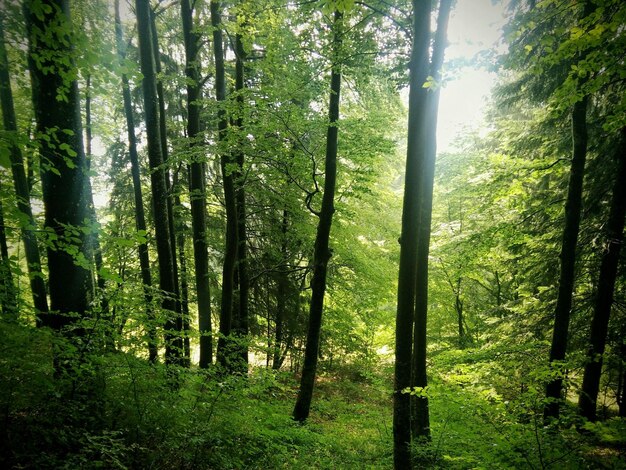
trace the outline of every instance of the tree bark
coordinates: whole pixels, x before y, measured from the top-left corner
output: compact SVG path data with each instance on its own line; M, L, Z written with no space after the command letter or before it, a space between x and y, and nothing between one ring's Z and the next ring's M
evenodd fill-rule
M281 255L284 265L278 273L277 278L277 287L276 294L277 302L275 322L275 330L274 351L272 363L273 370L279 370L282 364L281 355L284 332L284 325L286 309L286 301L288 281L287 270L288 257L287 244L288 218L288 210L283 210L281 229L282 240L281 243Z
M565 211L565 221L560 258L561 265L557 303L555 310L555 319L549 360L551 365L565 359L567 347L569 325L575 276L576 248L580 223L582 200L582 189L588 137L587 135L586 116L588 96L575 104L572 114L572 128L573 152ZM558 377L548 383L546 389L546 396L548 400L544 410L544 418L549 419L559 417L560 403L562 396L562 378Z
M189 368L191 364L190 322L189 301L189 289L187 277L187 267L185 253L185 240L187 236L187 230L181 219L177 225L176 238L180 270L180 303L182 324L183 346L183 358L182 365ZM179 183L177 174L175 172L173 182L173 188L175 188L176 194L174 200L174 207L183 209L178 191Z
M167 195L166 201L167 207L167 219L169 228L170 240L170 245L172 253L172 271L174 286L175 313L172 323L178 335L174 338L174 347L178 348L183 352L183 327L180 280L176 250L177 250L174 200L174 194L175 190L171 180L169 167L167 166L169 158L169 151L167 143L167 133L165 103L165 97L162 78L160 76L162 71L161 66L161 56L156 25L156 16L154 10L149 8L152 48L155 67L156 85L159 112L158 113L160 142L163 162L165 166L163 170Z
M189 190L191 206L196 289L198 310L198 323L200 338L200 349L199 368L207 368L212 361L212 347L211 304L210 292L206 214L206 186L203 161L193 154L190 166ZM189 0L181 0L181 12L186 55L185 73L187 78L187 134L190 144L190 150L197 148L200 131L200 107L198 101L201 97L201 91L199 85L199 75L198 52L200 35L193 30L193 11Z
M217 361L227 371L232 369L231 358L233 347L231 333L233 315L234 285L235 281L234 277L237 258L238 244L238 234L236 198L232 167L235 162L230 154L221 148L220 163L223 181L224 196L226 212L226 234L222 280L222 294L220 316L220 333L217 352ZM220 2L212 0L210 5L211 11L211 21L213 28L213 33L215 69L215 82L216 98L219 104L218 115L218 139L220 143L224 143L228 125L226 111L223 106L226 99L225 73L221 13L221 7Z
M403 203L398 285L398 298L395 335L396 339L395 352L393 410L394 466L398 470L411 468L410 444L411 440L411 417L410 395L403 392L411 386L412 358L412 336L415 307L418 229L423 166L425 155L424 143L427 137L424 112L427 98L427 91L423 86L429 74L429 53L431 1L413 0L413 39L411 57L409 65L410 80L406 170Z
M159 282L162 293L162 300L161 305L167 316L165 327L166 331L166 345L165 357L166 363L170 364L179 362L182 352L182 343L177 331L176 318L179 317L176 310L175 282L173 268L173 255L170 236L166 185L159 125L158 99L156 85L155 61L152 48L149 0L136 0L136 9L139 38L139 46L141 70L143 77L142 86L143 90L147 138L147 147L151 173L151 187L153 203L154 219L159 271Z
M136 231L147 233L140 176L140 170L137 149L137 143L129 83L127 76L122 73L122 87L125 117L127 125L128 143L134 196L135 218ZM154 363L158 358L158 353L155 316L152 303L153 298L152 291L152 283L148 247L147 243L139 243L138 250L147 321L146 329L148 338L148 350L150 362ZM125 54L119 10L119 0L115 0L115 20L117 53L122 66L125 59Z
M89 270L76 262L75 256L85 256L84 235L80 229L88 213L87 209L88 199L85 193L86 162L82 139L78 86L76 80L67 81L67 77L75 75L74 65L70 58L72 53L69 0L37 0L37 13L30 9L36 1L28 0L24 4L29 44L29 65L32 87L32 95L38 135L52 137L48 140L43 138L39 140L42 167L42 184L45 213L45 229L59 238L47 250L49 278L50 304L50 313L41 316L41 325L59 330L73 322L71 313L81 317L88 311L88 293L91 289ZM64 95L64 100L57 100L58 94ZM48 6L47 10L41 9L42 5Z
M622 131L622 140L619 151L619 166L613 188L611 203L606 229L606 245L602 256L589 341L590 341L578 405L581 415L591 421L597 420L596 407L602 369L603 359L617 273L621 247L623 243L624 222L626 214L626 127Z
M582 203L582 191L587 150L588 138L586 117L589 98L586 94L582 99L574 104L571 117L572 151L572 158L565 209L565 224L563 233L560 257L561 262L558 293L549 361L551 366L565 359L569 332L569 326L575 277L576 248L580 223ZM544 420L558 419L562 397L563 379L558 376L547 384L546 389L547 402L544 409ZM583 19L593 11L594 5L587 0L584 4Z
M618 382L617 401L617 405L619 410L618 415L623 418L626 418L626 343L622 342L619 349L620 360L620 366Z
M417 261L415 301L415 316L413 338L413 364L412 387L426 388L427 384L426 356L427 350L428 278L428 263L431 229L433 192L436 154L436 136L440 88L441 72L447 40L447 29L452 0L441 0L437 21L437 28L430 65L430 75L435 79L435 88L427 91L423 122L426 129L425 140L422 144L425 148L420 191L418 239L417 244ZM412 437L430 439L430 423L427 395L412 395Z
M14 282L13 277L8 250L4 217L2 202L0 200L0 305L2 312L4 321L16 321L19 315L18 302L18 297Z
M333 61L331 71L329 106L329 125L327 129L325 165L325 176L322 201L315 242L313 262L313 276L311 284L312 291L309 312L309 321L303 368L299 392L293 413L294 420L302 422L308 418L311 404L319 353L320 337L328 263L332 254L329 247L329 240L334 210L334 198L336 186L338 135L338 128L341 82L341 69L339 56L342 43L343 27L343 14L336 10L334 14L333 35Z
M41 324L41 315L48 313L48 306L46 288L41 266L41 257L35 233L36 223L32 213L30 201L30 191L25 171L22 153L16 142L11 145L10 152L11 168L18 209L23 216L24 222L20 227L25 249L25 254L37 324ZM3 119L4 130L17 135L17 123L10 81L9 67L4 35L3 22L0 18L0 101Z
M248 353L247 338L249 326L249 283L247 249L246 208L245 186L243 170L245 156L241 148L237 148L236 153L237 172L234 179L236 194L237 234L238 243L237 254L237 265L239 296L235 331L238 337L237 354L238 358L236 366L238 373L247 374L248 370ZM243 119L242 115L244 103L243 95L244 89L244 65L246 56L241 37L238 33L235 37L235 53L236 59L235 82L236 98L239 111L235 124L240 136L243 131Z

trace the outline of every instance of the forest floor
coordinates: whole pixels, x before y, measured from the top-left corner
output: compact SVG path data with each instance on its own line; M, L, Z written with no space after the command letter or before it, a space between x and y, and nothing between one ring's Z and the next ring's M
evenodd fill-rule
M291 414L298 388L297 376L287 372L276 373L259 366L246 378L216 376L193 368L181 371L173 388L171 372L128 354L116 353L98 357L89 367L78 371L83 377L69 389L60 389L58 377L51 373L49 340L31 329L3 329L3 347L0 359L0 405L2 424L0 439L0 468L109 469L392 469L392 365L387 362L344 364L320 371L309 420L303 425L292 421ZM577 432L575 414L566 408L559 426L542 426L540 390L529 387L522 393L513 392L489 375L494 369L475 349L437 354L431 357L430 403L432 442L414 448L415 468L468 469L626 469L626 422L615 417L598 424L584 426L585 433ZM99 387L80 389L89 377L97 377Z

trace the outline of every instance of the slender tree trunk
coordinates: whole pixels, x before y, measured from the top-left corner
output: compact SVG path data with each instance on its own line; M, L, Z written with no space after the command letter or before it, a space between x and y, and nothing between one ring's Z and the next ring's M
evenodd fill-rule
M185 240L187 236L187 230L181 220L178 224L176 232L176 240L178 252L180 271L180 295L182 322L183 344L183 365L188 368L191 364L190 322L189 301L189 288L187 278L187 267L185 253ZM174 202L174 206L178 208L182 208L180 197L177 192ZM173 187L178 189L179 183L176 173L174 176Z
M425 155L424 143L427 137L425 122L425 111L427 91L423 86L429 74L429 52L431 1L413 0L413 38L411 58L409 65L410 81L406 168L403 204L398 286L398 299L396 319L395 369L394 374L395 379L393 401L394 468L398 470L411 468L410 444L411 440L411 417L410 395L403 392L411 386L412 366L412 336L415 307L418 229L423 166Z
M17 290L15 286L9 257L3 209L2 204L0 200L0 305L2 312L4 321L16 321L19 315Z
M603 359L617 273L621 247L623 243L624 221L626 214L626 127L622 131L622 141L619 152L619 167L614 184L610 210L606 228L606 246L602 257L590 334L590 341L578 405L581 415L591 421L596 421L596 407L602 369Z
M580 223L582 203L582 191L588 140L586 115L589 98L585 95L582 99L574 104L571 117L572 151L572 158L565 209L565 224L563 233L560 257L561 262L557 303L555 309L553 334L549 359L551 366L565 359L569 332L569 326L575 277L576 248ZM547 402L544 411L544 420L558 419L562 397L563 381L560 376L548 382L546 389ZM591 1L585 1L582 18L586 17L592 12L594 7Z
M121 75L124 106L127 127L129 154L131 165L131 172L133 184L136 230L145 235L147 231L143 203L143 199L140 176L140 170L137 149L137 144L129 82L126 74ZM138 248L139 259L146 311L147 322L148 350L150 362L156 362L158 355L156 328L156 321L153 306L152 283L148 247L147 243L139 243ZM122 29L119 11L119 0L115 0L115 19L117 52L122 66L125 58L124 44L122 34Z
M93 261L95 265L95 284L100 296L100 303L101 313L108 317L108 300L105 295L106 291L106 281L101 274L103 266L103 257L98 232L95 228L98 222L93 195L93 189L91 183L91 177L89 173L91 169L92 147L93 136L92 131L91 108L91 76L88 75L86 81L85 106L85 123L86 157L87 173L85 180L87 185L86 192L88 196L88 206L89 216L93 232L88 233L86 243L89 254L93 256Z
M67 77L76 76L72 60L58 60L60 56L70 59L72 52L69 0L28 0L24 4L29 42L29 65L32 87L32 94L38 133L42 135L53 135L49 142L43 139L39 141L40 158L43 164L42 182L46 229L52 231L64 245L51 246L47 249L49 274L50 313L42 316L42 325L59 330L74 321L71 312L81 318L88 310L88 293L91 289L89 271L75 262L73 252L85 255L84 236L81 227L88 214L87 208L88 198L85 193L86 161L83 147L78 88L75 79L67 83ZM69 226L77 231L69 237L67 232ZM62 102L56 98L62 92L65 98ZM38 64L33 57L37 57L42 61ZM36 12L30 8L37 3ZM72 165L65 163L69 157ZM47 168L54 168L54 172Z
M272 365L273 370L279 370L282 364L281 358L281 354L284 332L283 333L286 309L286 301L288 281L287 272L288 253L287 248L288 213L287 210L283 210L281 229L282 240L281 245L281 255L284 265L278 274L277 285L277 303L275 325L275 330L274 351Z
M619 411L619 416L626 419L626 343L622 342L620 346L619 352L621 361L620 362L619 376L618 381L617 404Z
M563 234L560 258L561 262L561 270L559 278L559 286L550 356L550 364L564 360L567 348L568 334L575 274L576 248L579 230L582 201L582 189L587 147L587 135L586 116L588 96L575 104L572 114L572 125L573 153L565 212L565 226ZM546 419L559 417L560 400L562 399L562 378L558 377L547 384L546 393L548 401L544 410L544 415Z
M212 361L212 346L211 305L210 291L206 215L206 187L203 161L197 155L192 155L190 167L189 189L191 206L195 272L195 283L197 296L198 314L198 322L200 338L200 353L199 364L200 368L206 368ZM193 11L189 0L181 0L181 12L186 55L185 73L187 78L187 133L191 149L198 148L198 140L200 132L200 107L198 102L201 98L201 91L199 87L199 74L198 51L200 35L194 31L193 22Z
M18 144L12 143L10 150L11 167L18 209L25 219L21 227L22 238L24 243L26 260L36 317L38 326L41 322L41 315L48 313L48 306L46 288L41 266L41 257L35 234L36 223L32 213L30 201L30 190L26 176L22 154ZM0 101L3 119L4 130L17 136L17 124L13 98L10 81L9 67L4 37L3 22L0 17Z
M173 320L174 329L178 332L178 336L174 340L174 346L183 350L183 331L182 310L178 264L176 252L176 233L174 199L175 188L172 184L168 165L169 155L169 151L167 143L167 133L165 103L165 97L162 78L160 76L162 71L161 66L161 57L156 24L156 16L154 10L150 7L150 24L152 47L156 76L156 85L158 104L159 133L163 162L165 165L164 174L167 196L166 202L167 206L167 220L169 228L170 240L170 245L172 253L172 272L174 283L175 316Z
M237 348L238 360L237 368L239 373L248 374L248 353L247 338L249 326L249 283L247 249L246 209L245 184L243 171L244 167L244 152L239 148L236 152L236 160L238 169L235 180L237 215L237 236L238 240L237 259L237 266L239 293L236 329L239 343ZM235 37L236 70L235 85L237 95L236 99L239 108L239 112L235 124L240 135L243 131L243 119L242 115L244 103L243 95L244 89L244 65L246 56L241 37L238 33Z
M457 314L458 330L459 348L463 349L465 345L464 315L463 314L463 302L460 296L460 285L458 287L459 289L456 294L455 301L455 309ZM458 283L460 284L460 279Z
M156 88L155 62L152 48L149 0L136 0L136 9L138 29L141 70L143 77L143 89L147 139L148 143L147 147L151 173L151 183L159 272L159 278L160 288L163 294L162 307L167 316L166 328L166 350L165 355L166 363L178 363L182 353L182 342L177 330L176 320L179 316L176 311L176 294L169 222L166 186L159 125L158 98Z
M342 43L343 27L343 14L335 10L333 29L333 61L331 71L331 78L329 104L329 125L327 129L325 165L325 176L322 201L315 242L313 265L313 276L311 284L312 291L309 312L309 322L303 367L299 392L293 413L293 418L297 421L304 422L308 417L310 409L317 368L324 298L326 287L327 269L328 263L332 254L329 247L329 240L334 210L334 198L336 186L338 131L339 112L341 81L341 67L338 61Z
M423 124L426 128L425 140L422 144L425 148L422 172L422 182L420 187L418 240L417 245L417 257L415 312L413 339L413 363L412 386L425 388L427 383L426 357L427 347L428 280L429 268L428 263L430 243L433 193L436 153L436 136L440 85L436 83L435 88L427 91L425 114ZM441 0L439 7L437 28L430 65L430 74L436 82L440 81L445 49L447 44L447 29L452 0ZM427 396L412 395L412 437L430 439L430 422Z
M230 154L222 148L220 158L226 213L226 235L222 281L222 293L220 317L220 336L218 341L217 360L220 365L227 370L232 370L231 357L233 346L230 338L232 325L235 281L234 277L237 258L238 244L238 236L236 194L231 166L234 162ZM220 2L212 0L210 5L211 11L211 21L213 28L213 39L215 66L215 80L216 98L220 106L218 113L218 138L221 144L225 141L228 123L225 110L223 106L226 99L226 93L221 11Z

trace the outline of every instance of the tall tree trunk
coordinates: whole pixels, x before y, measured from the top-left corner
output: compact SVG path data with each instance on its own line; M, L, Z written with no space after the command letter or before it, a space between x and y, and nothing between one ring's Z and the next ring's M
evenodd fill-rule
M90 222L92 226L91 230L87 236L86 245L91 260L92 255L95 268L95 277L97 290L100 297L100 303L101 313L108 317L108 300L105 295L106 285L106 281L101 274L103 266L103 257L98 232L95 228L98 222L93 195L93 189L91 183L91 177L89 173L91 169L92 147L93 136L92 131L91 106L91 77L89 74L86 79L85 102L85 133L87 173L85 180L87 185L86 192L88 196L88 207Z
M622 131L622 140L619 151L619 166L614 184L610 210L606 228L606 246L602 257L590 334L590 341L578 406L582 416L592 421L596 421L596 407L602 369L603 359L617 273L621 247L623 242L624 222L626 214L626 127Z
M619 410L618 415L623 418L626 418L626 344L622 338L622 343L619 349L620 365L618 383L617 401L617 405Z
M75 253L85 255L84 236L80 228L88 214L88 198L85 192L86 162L82 139L78 86L75 80L67 81L67 77L75 76L74 65L70 58L72 54L72 41L68 0L27 0L24 5L29 43L29 67L32 85L32 95L38 134L52 136L51 140L40 139L40 156L43 168L42 175L43 198L45 209L45 227L56 235L61 243L47 249L49 275L50 313L42 315L42 325L59 330L73 321L72 313L81 318L88 310L88 293L91 289L89 270L75 262ZM68 236L68 227L72 228L78 232ZM64 96L64 100L57 100L59 92ZM36 4L36 11L30 8ZM34 60L39 57L39 63Z
M180 297L182 321L183 347L183 356L184 360L182 364L186 367L190 367L191 363L190 323L189 300L189 290L187 278L187 267L185 253L185 240L187 236L187 231L182 219L178 221L176 233L176 240L179 260L180 272ZM174 206L178 208L182 208L180 197L177 189L174 201ZM174 174L173 187L179 188L179 181L176 173Z
M25 171L22 153L17 143L12 143L10 150L11 168L18 209L23 216L24 222L21 227L21 233L24 244L26 260L36 317L38 326L41 322L41 315L48 313L48 306L46 288L41 266L41 258L35 234L36 223L32 213L30 201L30 191ZM13 98L10 81L9 67L4 35L3 22L0 17L0 101L3 119L4 130L17 135L17 124Z
M150 7L150 23L152 47L156 76L156 85L159 113L159 133L163 163L165 164L164 171L164 175L167 194L167 219L169 228L170 240L170 245L172 253L172 274L174 279L175 315L173 322L175 329L178 333L178 337L174 339L175 346L183 350L183 332L182 309L180 289L180 282L176 249L177 245L176 240L176 233L174 199L174 195L175 189L171 182L170 171L168 166L169 154L167 142L167 133L165 103L165 97L162 78L160 76L162 71L161 66L161 57L156 24L156 15L153 9Z
M427 90L426 105L424 111L423 124L426 128L425 140L421 143L425 147L423 159L421 191L419 203L419 219L416 261L417 261L415 301L415 316L413 338L413 363L412 386L425 388L427 384L426 355L427 349L428 277L428 264L431 229L433 191L436 155L436 136L440 88L441 72L447 40L447 29L452 0L441 0L439 7L437 28L430 65L430 74L435 80L435 88ZM427 395L412 395L412 437L430 439L430 425Z
M339 60L343 31L343 14L336 10L334 14L333 35L333 56L332 61L329 106L329 125L327 129L325 164L325 176L322 202L317 229L314 251L311 301L309 311L309 321L304 361L299 392L293 413L293 418L297 421L303 422L308 418L311 403L317 368L324 298L326 287L327 268L331 255L329 244L330 233L334 211L334 198L336 186L338 131L339 112L341 81L341 68Z
M196 289L198 310L198 323L200 338L200 349L199 368L206 368L212 361L212 346L211 305L210 291L206 215L206 186L203 160L197 156L192 154L192 160L190 164L189 189L191 206ZM185 72L187 79L187 134L190 144L190 149L197 148L200 131L200 107L198 102L201 97L201 91L199 85L199 74L198 52L200 37L193 27L193 10L190 4L190 0L181 0L181 10L186 56Z
M424 143L427 137L424 112L427 98L427 91L423 86L429 74L429 52L431 1L413 0L413 39L411 57L409 65L410 80L406 170L403 203L398 285L398 299L396 319L396 330L393 408L394 466L398 470L411 468L410 447L411 438L410 407L410 395L403 392L411 386L412 337L415 306L418 228L423 166L425 155Z
M140 175L140 170L137 149L137 144L129 81L126 75L122 74L122 85L124 109L127 126L128 141L134 197L136 231L146 234L146 226ZM146 242L138 244L138 251L146 312L147 322L148 351L150 362L156 362L158 355L156 328L156 321L152 303L153 296L148 246ZM115 20L117 53L122 66L125 59L125 53L119 9L119 0L115 0Z
M249 283L247 249L246 210L245 184L243 171L244 167L244 153L239 147L236 151L236 161L238 169L235 176L235 180L237 216L237 236L238 240L237 259L238 286L239 288L238 307L235 331L238 337L237 355L239 356L237 362L237 371L246 375L248 371L248 353L247 338L249 326ZM240 136L243 131L243 112L244 100L243 96L244 88L244 65L246 56L241 37L238 33L235 37L236 74L235 79L236 98L239 110L235 124Z
M560 257L561 265L560 269L558 297L554 315L554 326L549 361L551 366L565 359L569 332L569 326L575 277L576 248L580 223L582 202L582 191L588 140L586 116L589 98L586 94L582 99L574 104L571 117L572 151L572 156L565 210L565 224L563 233ZM547 383L546 390L547 402L544 409L544 418L548 420L558 418L562 397L563 379L559 376ZM591 1L585 1L582 18L586 17L592 12L594 7Z
M0 305L3 316L3 320L8 321L16 321L19 315L17 290L15 286L9 257L3 209L2 203L0 200Z
M288 211L285 209L282 216L281 231L282 238L281 245L281 262L284 264L278 273L276 297L277 297L277 303L275 323L275 330L274 351L272 365L273 370L279 370L282 364L281 358L281 354L284 332L284 325L286 309L286 301L288 281L287 268L288 259L287 242L288 220Z
M147 138L147 147L151 173L151 183L157 251L159 268L159 282L162 293L162 307L168 317L165 325L166 333L166 348L165 355L166 363L178 363L181 356L182 350L182 342L177 330L176 320L179 316L176 311L176 293L173 266L173 253L171 245L166 186L159 126L158 98L156 88L155 62L152 48L149 0L136 0L136 9L139 38L139 46L141 70L143 77L142 86L143 90Z
M568 334L575 275L576 248L579 230L582 201L582 189L587 147L587 135L586 116L588 96L575 104L572 114L572 128L573 152L565 211L565 221L560 258L561 264L558 295L555 311L554 327L549 360L551 364L564 360L567 348ZM546 389L547 403L544 410L545 419L559 418L560 401L562 397L562 378L558 377L548 383Z
M232 370L231 357L233 347L231 337L234 296L234 277L238 247L238 234L236 198L236 194L231 166L234 162L232 157L223 147L221 150L220 163L223 181L224 196L226 212L226 234L222 282L222 292L220 318L220 336L218 341L217 360L220 365L227 370ZM211 11L211 21L213 28L213 33L215 69L215 80L216 98L220 107L218 111L218 139L222 144L225 140L228 125L226 111L223 106L226 99L224 57L220 2L212 0L210 5Z

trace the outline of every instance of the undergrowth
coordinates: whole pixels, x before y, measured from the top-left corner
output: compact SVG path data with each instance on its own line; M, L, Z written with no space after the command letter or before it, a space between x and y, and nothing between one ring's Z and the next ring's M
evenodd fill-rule
M392 468L392 366L382 363L365 370L362 364L351 364L320 371L309 421L302 426L290 418L297 391L297 377L260 368L253 369L248 377L223 377L193 368L178 372L175 386L166 368L121 352L91 357L80 380L97 381L98 387L68 386L68 378L55 376L51 358L55 339L43 332L3 324L0 360L0 400L2 425L0 467L28 469L96 469L387 469ZM434 374L427 392L430 399L432 441L414 448L415 468L486 469L544 469L626 468L624 453L626 423L617 419L585 426L586 433L579 433L574 426L545 427L538 418L538 408L530 391L513 398L502 398L508 389L484 372L485 357L475 361L476 351L437 356L430 367Z

